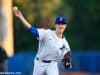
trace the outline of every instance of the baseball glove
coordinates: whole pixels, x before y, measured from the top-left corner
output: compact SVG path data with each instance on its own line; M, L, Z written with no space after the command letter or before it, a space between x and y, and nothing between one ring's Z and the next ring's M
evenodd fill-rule
M62 60L62 61L64 68L69 69L73 66L71 64L72 58L72 54L69 50L64 56Z

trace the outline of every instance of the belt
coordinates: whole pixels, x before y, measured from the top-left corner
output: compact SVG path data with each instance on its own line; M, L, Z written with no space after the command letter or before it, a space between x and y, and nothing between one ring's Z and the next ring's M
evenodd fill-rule
M50 60L40 60L45 63L50 63L52 61ZM38 56L37 58L36 56L36 60L39 60Z

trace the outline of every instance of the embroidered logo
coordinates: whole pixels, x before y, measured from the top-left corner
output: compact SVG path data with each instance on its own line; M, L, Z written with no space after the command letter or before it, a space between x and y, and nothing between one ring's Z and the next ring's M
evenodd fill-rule
M61 22L63 18L61 16L60 21Z
M61 50L65 48L65 47L64 43L63 46L60 48Z

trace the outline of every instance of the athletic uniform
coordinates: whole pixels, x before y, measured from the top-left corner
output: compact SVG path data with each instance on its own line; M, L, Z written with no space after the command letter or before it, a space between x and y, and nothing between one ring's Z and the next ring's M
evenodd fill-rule
M70 52L70 48L67 41L63 36L63 38L59 38L56 34L56 31L55 31L48 29L41 29L32 27L29 29L37 39L38 41L39 39L39 46L37 54L34 60L34 68L33 75L59 75L58 62L60 60L63 58L64 54L68 52L69 50Z

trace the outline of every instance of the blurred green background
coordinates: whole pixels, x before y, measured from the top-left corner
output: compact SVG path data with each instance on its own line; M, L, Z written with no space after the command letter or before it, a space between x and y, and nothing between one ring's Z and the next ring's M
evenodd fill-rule
M69 43L71 48L73 51L86 50L90 51L91 50L95 50L99 51L100 49L100 5L99 7L100 1L98 0L13 0L13 6L18 6L18 7L22 12L24 16L28 21L31 24L36 27L45 28L49 28L54 29L54 24L56 16L64 16L68 19L68 23L69 27L66 30L64 34ZM20 21L20 20L15 17L14 18L14 45L15 51L21 51L37 50L38 46L38 42L30 32L26 29L24 27Z

